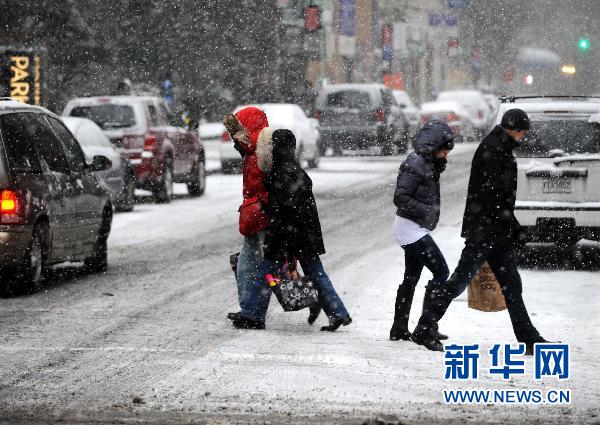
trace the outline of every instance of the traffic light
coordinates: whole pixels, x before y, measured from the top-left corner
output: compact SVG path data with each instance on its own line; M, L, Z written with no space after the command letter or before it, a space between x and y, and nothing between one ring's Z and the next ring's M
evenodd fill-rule
M583 37L579 39L578 44L579 50L583 51L587 51L589 49L590 45L589 39Z

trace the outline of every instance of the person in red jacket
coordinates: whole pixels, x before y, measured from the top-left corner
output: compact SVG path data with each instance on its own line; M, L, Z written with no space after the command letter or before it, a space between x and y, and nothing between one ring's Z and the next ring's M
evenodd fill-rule
M266 115L261 109L254 107L246 107L235 114L238 121L244 127L245 131L231 135L236 149L243 156L243 201L240 207L239 231L244 237L237 264L236 277L238 288L239 307L243 308L249 289L253 284L258 267L262 261L265 230L269 221L267 213L268 194L264 184L266 173L258 167L258 158L262 155L269 155L269 151L263 148L257 150L259 139L266 140L271 137ZM240 313L228 313L228 319L235 320Z

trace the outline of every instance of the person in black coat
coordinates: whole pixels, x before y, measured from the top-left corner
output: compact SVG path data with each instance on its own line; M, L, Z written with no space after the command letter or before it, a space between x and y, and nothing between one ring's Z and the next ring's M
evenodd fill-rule
M232 323L239 328L263 329L271 291L263 279L265 275L276 270L286 261L298 260L304 273L314 282L319 294L319 303L329 318L330 326L323 326L320 330L333 331L342 325L346 326L352 321L342 301L335 290L319 258L325 251L316 203L312 190L312 181L295 159L296 141L293 132L283 129L272 131L272 166L265 182L269 196L269 211L270 221L266 230L264 246L264 258L248 308L242 308L241 317Z
M451 128L444 121L432 120L422 127L416 137L414 144L414 151L410 153L400 167L393 199L397 210L394 222L394 236L399 245L403 248L405 255L405 270L403 282L399 285L396 298L394 321L390 331L390 340L408 340L412 336L408 329L408 321L415 289L424 267L428 268L433 273L433 280L428 284L426 294L431 291L434 284L441 285L445 283L449 274L445 259L429 232L435 229L440 217L440 176L446 167L447 155L454 145L454 135ZM437 334L438 339L447 338L444 334Z
M412 340L434 351L443 351L443 346L437 337L437 323L443 316L452 300L462 293L484 262L487 261L501 286L517 340L526 344L526 352L531 355L534 343L545 341L531 322L522 298L522 283L517 269L515 255L515 244L519 243L521 235L519 223L514 215L517 183L517 164L512 152L525 136L531 126L526 112L519 109L511 109L506 112L501 121L481 143L475 152L472 162L466 205L463 220L462 235L466 240L457 268L445 285L436 285L424 302L423 313L412 335Z

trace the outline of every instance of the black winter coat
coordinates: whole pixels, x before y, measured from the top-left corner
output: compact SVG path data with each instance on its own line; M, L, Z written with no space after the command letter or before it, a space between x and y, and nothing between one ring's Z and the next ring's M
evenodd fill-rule
M415 150L409 154L399 169L394 196L394 203L397 208L396 215L410 220L429 230L434 230L440 218L440 186L439 182L440 174L434 166L434 152L452 136L452 131L445 123L438 121L432 121L423 127L415 139L414 146Z
M514 215L517 184L517 162L513 155L513 149L519 145L502 127L496 126L487 137L483 139L473 157L470 176L465 210L463 219L462 236L469 240L480 242L489 242L498 245L512 245L518 236L520 226Z
M264 249L264 257L270 260L279 260L285 258L311 258L325 253L320 223L315 199L312 190L312 182L309 176L294 159L295 150L292 146L291 152L285 152L286 146L279 146L273 145L273 166L265 182L269 195L269 209L270 223L266 230Z

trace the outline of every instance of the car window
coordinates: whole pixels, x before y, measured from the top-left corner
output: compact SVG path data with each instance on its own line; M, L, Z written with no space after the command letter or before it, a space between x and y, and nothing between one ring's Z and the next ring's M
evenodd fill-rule
M134 111L132 107L127 105L107 104L100 104L102 105L78 106L72 109L69 116L87 118L95 122L100 127L103 129L126 128L135 126L136 124Z
M381 96L383 101L383 105L384 107L388 107L392 105L393 103L392 95L391 94L389 90L380 90Z
M65 173L69 173L69 167L62 144L55 134L50 125L41 114L33 113L24 113L19 117L24 127L39 155L51 171Z
M334 92L328 94L327 99L327 106L334 107L357 109L366 109L372 107L371 99L368 92L353 90L343 90Z
M155 105L151 104L148 104L147 106L151 124L153 126L159 126L159 122L157 109Z
M14 171L37 172L41 171L37 153L17 114L5 114L0 119L0 125L9 167Z
M600 126L596 123L592 123L579 119L557 118L552 118L536 119L531 117L531 128L527 135L515 151L515 154L520 157L549 157L560 156L564 154L600 153Z
M59 120L52 117L46 117L63 145L64 150L70 169L74 171L81 172L85 167L85 158L82 150L79 144L67 128Z
M169 109L166 107L164 103L160 103L159 105L162 114L170 125L178 127L182 127L184 126L183 121L180 116L174 113Z

